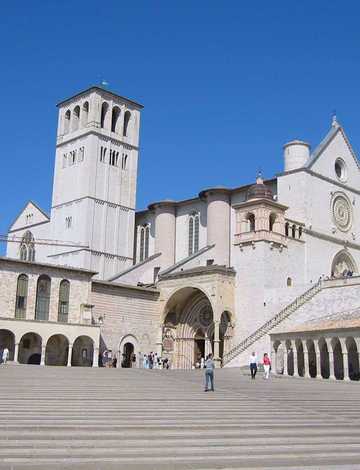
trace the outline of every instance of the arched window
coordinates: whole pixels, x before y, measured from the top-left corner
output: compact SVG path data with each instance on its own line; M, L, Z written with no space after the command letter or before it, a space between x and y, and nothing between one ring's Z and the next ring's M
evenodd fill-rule
M146 260L149 256L149 245L150 227L148 226L146 226L145 231L145 258Z
M105 126L106 122L105 122L108 110L108 103L104 102L103 103L101 109L101 128L105 128Z
M80 116L80 106L76 106L74 109L73 113L72 126L72 130L74 131L78 130L79 126Z
M199 251L199 214L192 214L189 216L189 220L188 233L189 237L188 252L189 256Z
M140 239L139 262L143 261L149 257L149 247L150 229L149 225L145 225L140 228Z
M252 232L255 231L255 215L251 213L250 212L247 216L248 226L248 231Z
M26 231L22 238L22 239L20 247L20 259L24 261L31 261L31 262L35 261L35 240L33 235L29 230L27 231Z
M145 235L145 231L144 227L141 227L140 230L140 255L139 260L140 262L144 260L144 251Z
M112 114L111 131L114 132L119 132L119 128L118 130L119 124L118 125L120 114L120 109L118 106L114 106L112 110Z
M274 226L276 219L276 214L270 214L269 219L269 230L272 231L273 231Z
M69 110L67 110L64 117L64 134L66 134L68 133L70 129L71 111Z
M17 283L16 299L15 308L15 319L25 319L26 315L26 310L28 290L28 276L24 274L20 274L18 278Z
M51 290L51 282L50 278L46 275L42 275L38 278L37 287L36 299L35 318L36 320L40 320L47 321L49 318L50 294Z
M286 222L285 227L285 235L288 236L289 236L289 224L290 223Z
M86 101L83 105L82 108L81 119L81 123L82 127L86 127L88 123L89 105L90 104Z
M22 244L20 247L20 260L25 261L27 260L27 248L25 244Z
M302 236L302 228L303 227L299 226L298 231L298 238L300 239Z
M292 286L292 281L291 277L288 277L287 280L287 286L290 287Z
M126 136L128 135L128 129L129 123L131 116L131 115L130 111L126 111L124 117L124 122L123 135Z
M59 293L58 317L58 321L61 322L68 322L69 306L70 283L70 282L66 280L62 280L60 284Z
M296 238L296 227L294 224L292 227L292 238Z

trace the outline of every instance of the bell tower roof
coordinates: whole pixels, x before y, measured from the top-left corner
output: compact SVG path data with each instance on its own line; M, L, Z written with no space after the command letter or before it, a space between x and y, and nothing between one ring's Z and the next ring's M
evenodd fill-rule
M122 96L103 87L98 85L95 85L84 90L58 103L56 107L61 107L67 104L73 100L82 96L82 95L86 95L96 91L100 91L102 93L106 95L110 98L112 97L123 101L139 109L143 109L143 105L132 100Z

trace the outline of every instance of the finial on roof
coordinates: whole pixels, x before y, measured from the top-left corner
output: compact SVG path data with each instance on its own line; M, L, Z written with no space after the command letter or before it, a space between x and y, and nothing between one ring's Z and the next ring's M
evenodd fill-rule
M332 114L332 127L337 127L338 125L336 113L336 110L334 110Z
M262 172L261 168L259 168L256 180L256 184L263 184Z

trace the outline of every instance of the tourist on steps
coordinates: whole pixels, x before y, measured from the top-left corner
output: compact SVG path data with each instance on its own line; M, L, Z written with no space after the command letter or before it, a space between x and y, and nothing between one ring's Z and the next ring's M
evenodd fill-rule
M257 368L258 360L255 352L252 352L252 353L249 360L249 364L251 375L251 379L255 379L256 374L257 372Z
M2 360L3 364L6 364L8 360L9 355L9 351L7 347L5 347L2 354Z
M212 354L210 353L207 358L206 362L205 363L205 392L209 391L214 391L214 373L215 363L214 363ZM209 390L209 384L211 388Z
M270 374L271 362L269 357L267 353L264 353L263 359L264 375L264 379L269 379Z

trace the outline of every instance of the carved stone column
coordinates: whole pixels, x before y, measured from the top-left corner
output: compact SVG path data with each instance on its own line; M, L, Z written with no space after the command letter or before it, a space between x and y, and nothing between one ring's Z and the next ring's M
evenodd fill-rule
M284 358L283 357L284 367L283 375L286 376L288 375L288 352L286 344L286 342L282 342Z
M99 348L94 348L93 355L93 362L92 367L98 367L99 353Z
M321 370L321 359L319 345L317 340L314 340L316 357L316 378L321 379L322 379Z
M68 352L67 365L69 368L71 365L72 354L73 344L69 344Z
M14 362L18 362L19 345L19 343L15 343L14 356Z
M294 377L298 377L299 376L298 369L298 361L297 350L295 342L295 340L293 340L292 339L291 344L293 355L293 369L294 367L293 375Z
M46 350L46 346L44 345L42 345L41 352L41 358L40 365L45 365L45 360Z
M304 339L302 342L303 346L304 356L304 377L306 378L310 378L309 361L309 355L307 347L306 342Z
M217 319L214 323L214 360L215 362L217 367L220 367L219 346L220 342L220 321L218 320Z

